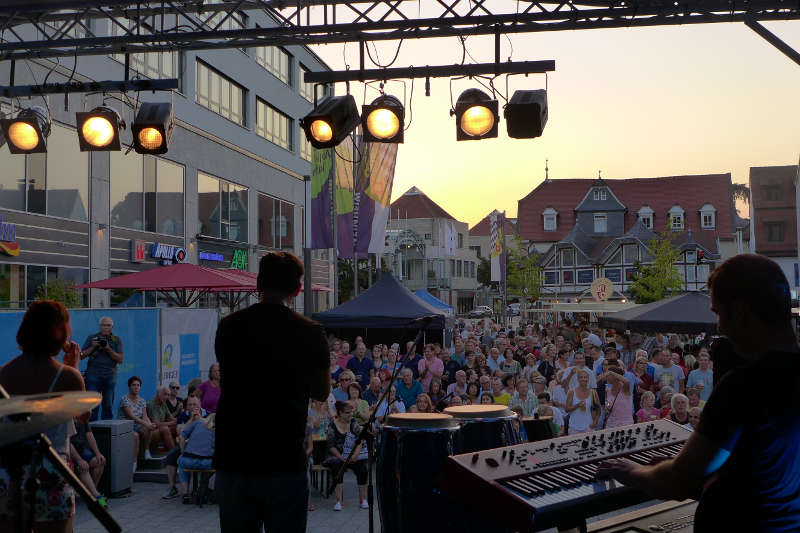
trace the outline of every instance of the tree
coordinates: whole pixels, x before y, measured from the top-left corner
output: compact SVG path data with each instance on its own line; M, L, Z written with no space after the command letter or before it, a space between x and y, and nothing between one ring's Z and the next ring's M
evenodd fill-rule
M520 235L515 235L513 245L506 248L506 292L524 299L538 299L542 283L542 269L539 263L540 258L539 254L528 252L523 245Z
M82 303L82 298L78 291L72 288L75 282L72 280L67 281L62 279L55 279L36 288L36 298L53 300L61 303L68 308L72 308L81 307Z
M666 232L646 243L654 259L652 264L644 266L637 262L633 283L629 290L630 296L638 303L642 304L661 300L673 292L683 290L683 282L674 264L680 256L681 251L673 246L668 234Z
M480 256L480 262L478 265L476 273L476 278L479 283L485 287L497 289L497 282L491 282L491 265L489 259Z
M354 287L353 278L353 259L338 259L338 287L339 303L343 303L353 298ZM366 259L359 259L359 294L368 288L369 284L369 278L371 273L373 282L377 281L378 278L373 258L369 262L369 267ZM381 274L387 272L386 264L383 260L381 263Z
M747 184L741 183L732 183L731 193L734 201L740 201L744 203L749 205L750 195L750 189Z

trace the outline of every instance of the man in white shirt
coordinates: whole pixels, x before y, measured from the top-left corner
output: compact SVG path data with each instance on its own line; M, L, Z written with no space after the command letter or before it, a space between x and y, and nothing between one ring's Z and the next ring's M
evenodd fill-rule
M655 387L657 391L666 386L670 386L677 392L683 393L685 385L685 376L681 367L674 364L672 360L671 354L668 349L663 349L659 354L659 359L660 365L654 369L654 379Z

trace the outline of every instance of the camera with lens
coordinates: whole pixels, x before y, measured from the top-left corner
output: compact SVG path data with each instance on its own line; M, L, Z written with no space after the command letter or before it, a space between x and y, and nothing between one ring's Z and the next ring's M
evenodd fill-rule
M108 345L108 341L104 338L100 338L98 342L99 346L103 348L104 348Z

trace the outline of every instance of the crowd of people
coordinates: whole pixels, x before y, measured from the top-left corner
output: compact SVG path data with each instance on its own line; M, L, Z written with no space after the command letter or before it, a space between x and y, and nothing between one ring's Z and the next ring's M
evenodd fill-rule
M367 346L362 337L330 340L330 373L333 387L327 402L310 401L307 433L326 440L327 466L338 468L351 452L353 441L374 411L377 430L390 414L409 412L440 412L452 405L505 404L521 418L549 416L554 434L574 434L665 418L691 429L697 425L703 406L713 388L713 372L706 337L659 333L652 335L601 330L585 322L566 320L558 326L531 323L510 329L485 318L479 321L459 320L450 349L433 342L414 350L413 343ZM366 482L365 451L357 449L350 467L358 479L360 505L364 507L363 489ZM384 402L380 402L396 368L399 373ZM343 503L340 484L334 509L341 510ZM517 425L524 440L524 425Z

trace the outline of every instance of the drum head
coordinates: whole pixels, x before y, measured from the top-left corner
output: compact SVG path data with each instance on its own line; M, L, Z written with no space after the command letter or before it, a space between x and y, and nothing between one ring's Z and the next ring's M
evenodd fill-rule
M400 413L388 416L384 427L409 430L436 429L457 429L459 425L457 420L448 414L432 413Z
M484 419L498 419L515 418L517 415L507 407L503 405L491 404L478 404L476 405L469 405L448 407L444 411L446 414L451 415L455 418L463 420Z

